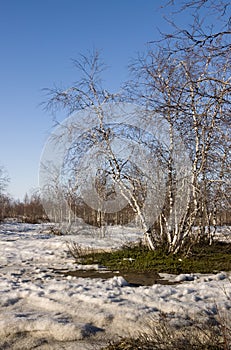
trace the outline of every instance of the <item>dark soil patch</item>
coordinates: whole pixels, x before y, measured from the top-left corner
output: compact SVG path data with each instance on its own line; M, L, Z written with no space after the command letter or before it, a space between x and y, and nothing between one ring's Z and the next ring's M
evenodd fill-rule
M145 286L151 286L154 284L162 284L166 285L179 284L179 282L172 282L161 278L156 271L137 272L127 271L111 271L105 270L101 271L97 270L77 270L73 271L61 270L57 270L54 272L61 274L65 276L73 276L81 278L91 278L95 279L99 278L104 280L107 279L112 278L116 276L121 276L127 281L129 285L134 287Z

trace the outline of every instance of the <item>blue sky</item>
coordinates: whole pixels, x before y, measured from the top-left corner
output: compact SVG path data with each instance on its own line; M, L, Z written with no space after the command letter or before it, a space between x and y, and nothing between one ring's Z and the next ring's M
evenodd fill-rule
M166 24L162 17L162 13L159 8L164 1L146 0L22 0L0 0L0 47L1 51L0 78L0 164L6 168L11 179L8 191L13 197L22 199L26 193L38 187L38 172L40 157L44 144L52 128L52 117L40 107L40 103L47 99L42 89L56 85L68 86L77 79L71 60L78 57L78 53L85 53L93 48L102 50L102 58L109 67L106 77L106 86L115 92L119 90L120 86L128 77L127 67L131 59L135 57L137 53L143 51L147 42L158 38L159 33L157 28L166 29Z

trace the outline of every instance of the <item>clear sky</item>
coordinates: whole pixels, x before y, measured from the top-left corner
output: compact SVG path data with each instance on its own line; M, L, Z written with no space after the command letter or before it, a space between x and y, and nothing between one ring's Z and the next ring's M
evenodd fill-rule
M47 98L41 89L61 85L67 86L77 79L71 60L78 57L78 53L85 53L93 48L102 50L102 58L109 67L107 74L107 86L116 93L120 86L127 78L127 67L131 59L139 52L143 51L147 42L159 38L158 28L164 29L166 26L159 8L164 2L160 0L16 0L0 0L0 102L0 164L6 168L11 179L8 191L13 197L22 199L26 193L38 187L38 167L43 146L52 128L52 117L39 106Z

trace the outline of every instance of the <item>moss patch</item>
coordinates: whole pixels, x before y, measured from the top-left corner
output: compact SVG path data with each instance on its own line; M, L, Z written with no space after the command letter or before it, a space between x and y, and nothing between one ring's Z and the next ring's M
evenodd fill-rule
M181 255L175 255L167 254L161 250L151 251L142 246L125 247L119 250L111 252L91 253L82 257L81 262L84 264L97 264L102 265L112 270L135 271L143 272L146 271L150 271L179 274L180 273L215 273L219 271L231 271L231 245L223 242L217 242L210 246L201 244L194 247L189 256L185 257Z

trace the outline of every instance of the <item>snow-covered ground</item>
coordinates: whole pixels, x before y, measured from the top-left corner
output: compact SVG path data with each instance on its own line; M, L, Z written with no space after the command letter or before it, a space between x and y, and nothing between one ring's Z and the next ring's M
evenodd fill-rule
M66 349L81 350L96 349L118 336L134 335L143 328L149 317L156 317L160 311L171 314L173 323L188 323L189 316L196 318L201 317L206 322L210 314L216 313L217 308L225 312L231 308L231 284L229 280L230 274L222 273L211 275L196 275L162 276L182 283L174 285L164 285L156 284L152 286L132 287L120 276L105 280L101 279L86 279L56 274L53 269L66 269L75 270L76 266L68 251L66 241L75 241L82 244L105 248L111 248L113 242L108 239L93 241L86 233L70 236L56 236L49 234L49 224L34 225L11 223L0 224L0 349ZM111 228L114 242L117 235L117 242L122 242L121 230ZM225 233L230 234L229 227ZM131 229L131 237L135 230Z

